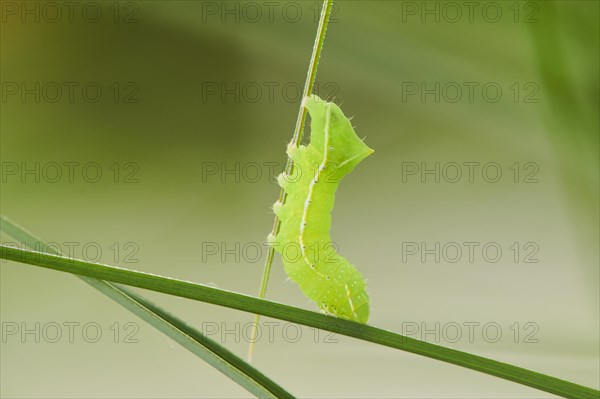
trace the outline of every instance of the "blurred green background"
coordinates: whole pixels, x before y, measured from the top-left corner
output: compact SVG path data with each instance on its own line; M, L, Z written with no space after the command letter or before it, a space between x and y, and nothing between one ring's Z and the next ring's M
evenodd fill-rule
M359 133L376 152L340 184L331 234L343 254L366 276L372 301L371 324L599 388L598 204L599 10L598 1L479 2L470 9L461 2L337 1L317 76L317 94L340 103ZM315 33L319 2L152 1L77 3L71 9L64 3L2 1L1 37L1 213L74 256L175 277L253 295L257 294L266 251L263 243L274 219L270 207L279 193L272 177L284 168L285 147L292 134ZM0 269L2 332L0 390L1 397L248 397L247 392L73 276L4 261ZM349 339L266 319L256 351L254 364L299 397L552 397L536 390L443 363ZM252 315L146 292L143 293L244 357ZM285 276L277 257L267 298L314 310L315 308ZM476 162L471 180L466 165ZM475 249L469 260L467 244L472 242ZM422 172L439 167L439 176ZM68 325L75 325L71 340Z

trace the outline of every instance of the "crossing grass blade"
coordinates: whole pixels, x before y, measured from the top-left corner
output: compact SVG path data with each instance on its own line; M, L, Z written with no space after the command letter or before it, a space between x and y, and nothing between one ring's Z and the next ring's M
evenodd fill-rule
M337 318L282 304L195 283L117 267L70 259L59 256L4 246L0 247L0 258L56 270L133 286L140 288L262 315L324 330L428 357L464 367L568 398L587 399L597 399L600 395L599 391L554 377L502 362L418 340L375 327Z
M139 317L221 372L247 390L258 398L290 398L294 396L288 392L255 368L213 340L207 337L189 325L133 292L127 289L91 276L78 276L84 281ZM0 220L0 231L31 248L45 248L56 256L60 256L57 250L51 246L47 246L33 235L2 216Z

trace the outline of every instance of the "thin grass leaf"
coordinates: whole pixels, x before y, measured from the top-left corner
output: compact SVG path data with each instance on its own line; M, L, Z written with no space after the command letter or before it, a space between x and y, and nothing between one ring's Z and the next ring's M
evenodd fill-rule
M333 317L286 305L249 296L186 281L110 266L71 259L53 255L4 246L0 246L0 258L75 274L96 278L217 305L262 315L321 329L402 350L464 367L568 398L589 399L600 397L600 391L567 381L499 361L421 341L379 328Z
M257 397L262 398L293 398L293 396L262 373L225 348L177 318L138 295L126 289L92 277L78 276L84 281L136 315L224 374ZM60 257L58 251L51 246L47 246L37 238L4 217L0 218L0 231L27 246L33 248L43 247Z
M309 97L312 93L327 29L332 10L333 0L324 0L322 7L317 31L303 91L302 99ZM275 250L274 246L269 246L261 280L258 298L265 299L275 254ZM293 135L289 145L297 146L301 143L307 114L307 108L301 102ZM255 322L252 330L250 343L248 351L248 361L251 362L254 346L258 332L257 327L260 320L260 314L255 315ZM274 237L278 234L282 223L276 214L271 233ZM295 165L293 159L287 157L285 172L288 175L292 175ZM278 201L283 204L287 198L287 194L285 190L281 188Z

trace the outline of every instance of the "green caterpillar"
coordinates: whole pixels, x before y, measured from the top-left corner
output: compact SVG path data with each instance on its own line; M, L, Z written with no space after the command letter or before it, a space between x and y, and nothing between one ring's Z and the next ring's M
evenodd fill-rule
M311 117L311 132L310 143L306 146L288 145L287 153L294 163L294 172L291 176L283 173L278 176L278 184L286 191L286 198L283 204L278 200L272 208L282 223L276 236L269 235L268 242L282 255L287 276L298 284L304 294L318 305L325 313L366 324L369 316L369 298L366 291L364 278L353 265L336 253L336 249L330 239L331 214L334 204L335 194L340 180L365 158L374 152L356 134L349 120L337 105L323 100L314 95L306 98L303 103Z

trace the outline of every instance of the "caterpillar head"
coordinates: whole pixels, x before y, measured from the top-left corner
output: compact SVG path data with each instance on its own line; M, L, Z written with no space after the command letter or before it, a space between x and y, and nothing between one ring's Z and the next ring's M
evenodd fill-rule
M304 99L303 104L307 109L311 117L311 130L310 145L315 147L329 163L333 163L342 175L349 173L353 168L365 158L375 152L365 144L356 134L352 126L350 121L336 104L322 100L317 95L313 95ZM335 130L337 134L329 134Z

